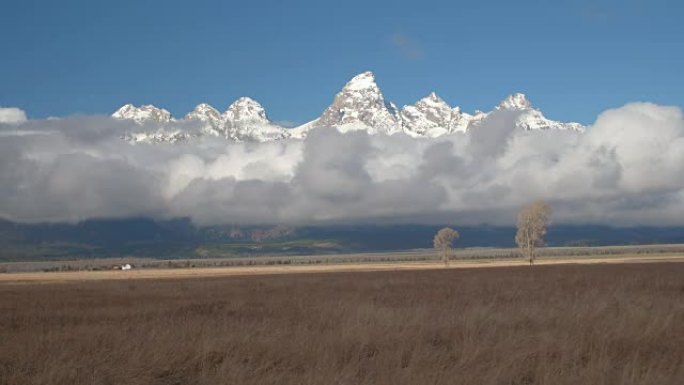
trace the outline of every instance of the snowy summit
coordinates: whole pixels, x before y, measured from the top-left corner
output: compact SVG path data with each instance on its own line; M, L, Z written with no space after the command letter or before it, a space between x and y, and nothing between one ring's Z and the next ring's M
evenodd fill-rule
M491 113L477 111L472 114L464 113L459 106L452 107L436 94L432 92L412 105L407 105L400 109L395 104L385 100L372 72L368 71L353 77L334 98L332 102L319 117L298 127L287 129L272 122L261 104L249 97L241 97L231 104L223 113L206 103L199 104L181 120L174 119L168 111L151 105L136 107L130 104L125 105L112 114L114 119L134 121L139 129L127 134L124 138L132 142L179 142L202 136L213 136L235 141L252 141L261 142L291 138L300 139L306 137L311 130L320 127L333 128L343 132L362 130L372 134L392 135L402 133L412 137L436 137L457 133L464 133L476 126ZM512 111L517 114L516 127L525 130L542 130L549 129L583 131L584 127L578 123L565 123L547 119L540 110L536 109L524 93L513 93L493 109ZM198 131L191 131L181 122L199 125Z

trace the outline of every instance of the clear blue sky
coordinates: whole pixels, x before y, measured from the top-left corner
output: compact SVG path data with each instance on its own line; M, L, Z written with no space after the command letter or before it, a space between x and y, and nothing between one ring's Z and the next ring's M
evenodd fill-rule
M385 1L354 0L230 1L66 1L6 0L0 7L0 33L3 47L0 63L0 106L23 107L32 118L78 114L108 114L123 103L151 103L168 109L178 117L205 101L222 110L238 96L251 96L264 104L272 120L302 122L317 117L348 78L364 70L373 70L386 97L400 105L411 103L433 90L453 105L461 105L465 110L488 109L512 91L524 92L552 118L590 123L600 111L634 100L684 106L684 2L675 0Z

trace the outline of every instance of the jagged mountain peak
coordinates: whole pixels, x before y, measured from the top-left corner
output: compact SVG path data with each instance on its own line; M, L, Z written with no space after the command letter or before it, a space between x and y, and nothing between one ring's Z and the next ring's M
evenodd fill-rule
M192 111L185 116L185 120L202 122L201 130L206 134L214 136L226 136L223 118L220 112L212 106L206 103L201 103L195 107Z
M456 132L465 132L473 116L466 114L462 114L459 107L453 108L434 92L431 93L417 102L413 105L405 106L402 110L402 123L404 132L410 136L419 137L434 137Z
M214 107L207 103L200 103L192 110L198 112L207 111L217 111Z
M231 104L221 117L223 117L227 136L240 141L257 141L261 142L282 139L289 137L289 132L282 127L270 121L263 106L255 100L249 97L241 97Z
M514 93L502 101L496 108L496 110L505 110L517 112L515 126L524 130L546 130L550 129L559 130L568 130L582 132L586 128L579 123L571 122L566 123L552 120L545 117L541 110L536 109L524 93ZM488 113L480 113L481 117L480 121L487 117Z
M440 97L434 92L431 93L419 100L416 104L416 106L420 105L427 106L442 108L451 108L448 103L447 103Z
M342 132L362 130L372 134L383 134L390 135L401 132L414 137L433 137L460 132L467 132L474 128L485 126L481 123L490 116L489 112L476 111L472 115L464 112L458 107L452 107L433 91L413 104L405 106L400 110L392 103L386 100L377 84L375 75L369 70L351 78L335 96L332 102L317 119L296 128L286 129L270 121L263 106L251 97L242 97L236 100L222 113L207 103L198 104L180 123L193 120L194 124L166 124L177 122L168 111L151 105L134 106L128 103L112 114L113 118L134 120L141 128L130 128L126 138L134 142L175 142L203 136L215 136L237 141L267 141L288 138L305 138L309 131L317 127L330 127ZM534 107L524 93L514 93L505 98L494 110L515 111L516 127L526 130L560 129L582 131L582 124L557 122L546 118L540 110ZM142 124L155 121L158 127Z
M515 110L521 110L532 109L533 107L532 103L529 100L525 94L519 92L510 95L506 98L499 104L498 108L502 109Z
M229 108L234 107L250 107L259 108L263 109L263 106L258 102L252 98L250 97L245 96L237 99L229 106Z
M154 105L148 104L137 107L132 104L126 104L121 107L111 115L113 118L121 120L131 120L138 124L142 124L147 122L166 123L170 122L173 119L169 111L162 108L158 108Z
M119 115L127 111L138 108L131 104L131 103L127 103L122 106L113 113L112 116L115 115Z
M265 124L269 124L269 121L264 108L259 102L249 97L241 97L231 104L223 115L225 120L233 123L248 122L256 122Z
M341 131L366 130L370 133L376 133L393 134L401 131L401 118L398 110L394 104L385 101L382 93L376 83L374 73L367 71L353 77L334 98L333 102L318 119L302 127L296 135L305 135L305 131L318 127L334 127Z
M374 73L370 71L366 71L353 77L344 87L343 90L365 90L370 88L375 89L379 89L375 81L375 77Z
M191 112L186 115L186 119L193 119L206 120L210 118L219 118L220 114L218 110L212 106L206 103L201 103L196 106Z

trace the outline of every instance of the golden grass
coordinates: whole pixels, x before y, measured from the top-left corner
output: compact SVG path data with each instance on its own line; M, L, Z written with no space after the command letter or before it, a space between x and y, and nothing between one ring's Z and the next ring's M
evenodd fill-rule
M0 284L7 283L48 283L78 281L120 280L145 279L170 279L245 276L262 275L316 273L361 272L444 269L445 265L441 261L397 262L328 264L308 265L264 265L219 267L177 268L149 268L124 271L118 270L96 271L34 272L0 274ZM664 262L684 262L684 255L663 253L644 256L639 254L632 255L573 257L545 259L539 259L535 261L535 265L594 264L648 263ZM519 258L514 259L488 259L452 260L447 268L451 269L528 266L528 261Z
M322 274L291 274L194 279L74 281L62 284L0 284L0 384L515 384L683 384L684 374L684 263L540 266L529 268L449 269L411 271Z

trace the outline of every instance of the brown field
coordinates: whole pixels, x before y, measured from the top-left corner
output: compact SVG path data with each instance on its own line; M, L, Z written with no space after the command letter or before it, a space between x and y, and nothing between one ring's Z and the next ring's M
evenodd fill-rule
M439 261L405 261L401 262L389 261L391 262L339 263L314 264L234 266L226 267L164 268L148 268L125 271L118 270L96 271L79 270L71 271L25 272L0 274L0 285L10 283L47 283L81 281L152 279L165 279L223 277L284 274L348 272L361 272L444 269L443 263ZM663 262L684 262L684 255L668 253L647 254L649 255L631 254L604 256L560 257L539 259L535 261L535 265L594 264L650 263ZM522 258L508 259L485 259L452 260L447 268L453 269L527 266L528 262Z
M0 261L0 280L3 273L60 272L92 271L99 272L111 271L116 266L128 263L133 265L136 270L182 270L208 268L249 268L243 271L247 271L255 267L277 267L271 271L290 271L289 266L340 265L403 263L428 263L442 260L434 249L415 249L397 251L300 255L259 254L249 255L226 255L218 257L165 259L161 258L146 258L131 256L123 256L108 258L95 258L89 257L69 259L22 260L21 258ZM589 247L543 247L538 250L540 259L553 263L577 262L581 260L586 260L623 258L631 260L640 259L651 260L655 258L684 256L684 244L654 244L652 245L632 245ZM475 247L454 249L451 253L451 260L455 262L485 262L521 260L520 250L516 248L505 248ZM103 275L93 277L107 277L108 273ZM155 277L161 275L165 273L156 273ZM216 274L215 270L209 274Z
M260 275L187 279L89 280L36 284L0 284L0 384L517 384L684 384L684 263L657 263L545 265L530 267L494 267L486 269L452 269Z

